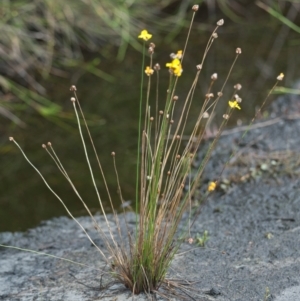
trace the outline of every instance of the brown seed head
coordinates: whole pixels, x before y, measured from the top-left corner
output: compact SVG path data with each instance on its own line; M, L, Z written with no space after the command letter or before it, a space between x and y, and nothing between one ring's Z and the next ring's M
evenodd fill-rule
M241 99L237 93L236 95L235 93L234 98L238 103L241 103L242 101L242 97Z
M148 53L151 54L155 53L154 52L154 48L150 46L148 49Z
M161 109L159 112L160 115L163 115L163 111Z
M234 85L234 89L239 90L237 91L241 90L242 86L241 84L237 83L238 84Z
M14 141L14 138L13 137L9 137L9 141Z
M179 135L177 135L176 138L178 140L182 137Z
M193 238L189 238L188 241L189 244L193 244L194 240Z
M51 144L53 143L49 142L46 144L51 147L53 145Z
M218 97L224 96L223 95L223 93L221 92L219 92L217 93Z
M77 89L75 85L73 85L70 87L70 91L77 91Z
M218 34L217 33L213 33L212 36L214 39L218 38Z
M201 70L202 68L202 64L197 64L199 65L196 65L197 70Z
M199 5L193 5L192 10L196 12L197 10L198 12L199 6Z
M212 80L216 80L218 77L217 73L213 73L215 74L212 74L211 78Z
M152 42L150 42L149 47L152 47L154 49L156 45Z
M150 117L150 118L151 123L154 119L154 117Z
M175 74L174 73L173 69L172 68L168 68L170 69L168 70L171 75ZM169 93L169 89L168 88L167 93Z
M171 53L170 56L171 59L173 59L177 58L177 55L175 53Z
M229 115L228 114L224 114L223 117L224 119L228 120L229 119Z
M111 152L111 154L114 158L115 155L115 152Z
M214 97L214 94L212 93L208 93L210 94L206 94L206 98L210 98Z
M174 120L170 120L170 124L173 124L174 122Z
M77 100L73 97L72 96L70 100L72 101L70 102L75 102Z
M168 177L171 173L169 170L167 173Z
M156 63L153 68L155 69L153 70L159 71L160 69L160 65L157 63Z
M48 147L44 144L42 144L42 148L46 149Z
M176 154L176 159L180 159L181 156L178 154L177 156Z
M281 73L280 74L277 78L278 81L282 81L284 77L284 75L285 74Z
M222 26L224 24L224 20L222 19L220 19L217 23L218 26Z
M176 95L173 97L173 101L177 101L178 100L178 96Z
M203 118L206 118L204 119L209 118L209 113L208 112L204 112L203 114Z
M236 54L241 54L242 52L241 48L236 48Z

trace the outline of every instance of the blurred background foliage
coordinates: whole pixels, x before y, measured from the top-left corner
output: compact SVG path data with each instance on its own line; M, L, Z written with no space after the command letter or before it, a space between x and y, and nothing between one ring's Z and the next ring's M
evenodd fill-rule
M61 119L70 117L63 114L60 106L50 101L47 87L41 83L51 75L59 77L71 77L66 70L77 69L76 80L83 72L88 72L108 82L112 82L116 79L101 68L101 62L106 59L123 60L129 45L139 51L140 45L136 39L136 34L145 27L151 28L154 35L156 30L163 34L163 38L167 44L174 39L189 22L186 18L186 14L194 2L190 0L181 1L171 0L158 1L116 0L112 1L106 0L35 0L31 1L17 0L2 0L0 6L0 65L1 109L0 113L19 125L24 126L24 122L11 111L22 110L27 107L19 104L20 99L46 118ZM216 19L216 15L220 10L228 19L241 24L251 21L255 16L255 6L260 7L291 29L300 33L300 28L295 23L299 9L297 1L261 1L237 0L200 0L201 12L197 15L198 20L204 14L207 21ZM210 28L209 24L198 24L197 28L204 31ZM96 58L91 59L91 53L98 54ZM112 47L118 47L117 52L112 51ZM279 52L280 46L275 51Z
M68 89L71 84L76 84L90 125L113 192L117 190L109 153L114 150L119 155L119 171L121 179L127 180L124 190L125 199L130 199L134 192L134 180L133 173L136 155L138 85L140 80L141 45L136 37L142 29L148 29L153 35L156 46L155 60L163 66L169 59L169 54L182 48L190 20L192 4L199 4L201 9L197 13L185 63L180 94L184 97L194 73L188 74L199 62L205 44L218 19L225 18L225 26L220 29L219 38L209 54L203 75L207 80L214 71L223 76L228 72L236 47L242 47L243 54L232 76L231 86L239 81L243 86L241 98L248 100L243 104L243 111L239 117L247 122L280 71L286 74L284 84L290 87L299 77L299 45L300 1L267 0L263 1L241 0L159 0L112 0L1 0L0 5L0 154L0 230L23 230L37 224L40 220L64 214L64 210L46 189L12 144L8 143L8 136L13 135L24 148L76 215L84 214L72 193L49 160L38 146L51 138L75 182L84 192L88 200L95 199L91 186L76 130L75 118L68 100L70 96ZM201 80L198 89L201 94L205 93L208 81ZM96 200L90 206L97 208ZM99 187L104 186L99 177ZM282 87L277 91L288 91ZM168 80L166 71L163 76ZM164 92L164 81L161 85Z

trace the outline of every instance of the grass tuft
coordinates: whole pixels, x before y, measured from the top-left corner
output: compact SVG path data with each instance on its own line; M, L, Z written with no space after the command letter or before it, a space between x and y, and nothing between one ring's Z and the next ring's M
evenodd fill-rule
M153 63L156 47L154 43L147 44L153 35L144 29L138 37L143 40L143 54L142 61L140 95L137 169L136 174L136 222L135 233L131 233L127 220L123 229L115 209L98 155L76 92L78 88L71 86L72 95L71 100L78 124L78 129L92 181L106 225L105 229L99 225L73 183L50 142L42 146L48 153L68 182L83 205L104 242L109 255L98 247L83 227L68 209L63 201L51 188L44 177L28 158L17 142L11 136L10 140L14 142L30 165L35 169L49 189L63 205L70 217L76 221L110 267L111 276L122 283L135 294L144 293L155 293L163 286L183 289L179 282L167 281L166 276L171 263L182 242L186 240L193 243L190 233L190 229L195 221L197 210L193 210L192 198L199 186L200 180L206 165L224 129L234 110L242 110L241 99L237 93L242 89L240 84L234 85L230 99L225 100L226 106L221 123L209 145L207 152L197 168L193 168L193 162L218 107L223 100L224 90L237 60L242 51L239 47L233 51L233 62L219 91L213 92L218 77L217 73L212 74L208 84L208 88L203 98L203 104L194 121L192 129L187 135L186 123L191 119L192 102L202 97L195 93L209 51L218 37L217 29L225 23L220 19L209 38L199 65L195 65L195 74L186 97L179 97L177 92L180 77L193 70L184 70L184 58L188 53L188 42L197 8L193 6L193 13L183 49L171 54L170 62L165 63L165 71L169 69L169 84L164 102L160 98L158 86L160 74L164 69ZM98 167L106 188L109 202L117 229L117 234L106 214L103 201L96 184L94 169L90 162L82 124L85 128L98 163ZM113 167L118 185L120 198L125 208L115 158L117 154L112 151ZM177 236L178 228L185 211L189 211L189 218L180 239ZM218 180L209 183L202 198L204 202L218 185ZM204 247L209 235L206 230L202 236L197 236L196 243ZM180 114L177 114L179 101L181 103ZM276 80L283 80L283 73ZM276 83L269 94L275 89ZM156 89L151 89L153 84Z

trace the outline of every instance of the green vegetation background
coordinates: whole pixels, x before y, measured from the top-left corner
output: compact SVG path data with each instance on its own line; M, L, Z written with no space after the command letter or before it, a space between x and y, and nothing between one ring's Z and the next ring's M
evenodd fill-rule
M94 211L98 210L96 199L90 183L70 102L69 85L75 84L95 140L118 208L117 187L110 156L111 150L116 152L123 193L127 201L134 197L134 176L135 172L139 82L141 58L137 34L146 27L153 34L156 47L155 60L163 66L169 59L169 54L182 48L192 4L200 4L181 80L180 87L183 96L186 92L211 29L219 18L225 18L225 25L211 52L198 89L205 92L209 76L214 72L218 72L220 78L227 72L236 47L242 47L243 54L230 81L231 87L238 81L242 84L243 111L242 120L247 121L253 113L269 85L280 72L286 73L284 86L289 86L300 77L298 53L299 45L299 4L289 1L248 1L237 0L177 1L173 0L155 1L67 0L63 1L53 0L16 1L2 0L0 6L0 165L0 231L24 230L38 224L41 220L65 214L64 210L26 163L15 147L7 141L11 135L24 147L27 154L38 166L75 215L84 214L80 203L73 197L73 193L40 146L47 141L51 141L78 188L85 196L87 202ZM161 92L163 96L168 78L166 68L166 79L161 81ZM103 185L99 179L100 190Z

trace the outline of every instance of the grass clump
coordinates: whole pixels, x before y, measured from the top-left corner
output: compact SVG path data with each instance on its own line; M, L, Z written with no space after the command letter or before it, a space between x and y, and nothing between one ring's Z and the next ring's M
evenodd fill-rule
M161 101L158 88L161 69L160 65L153 62L154 53L157 48L153 42L148 42L153 36L144 29L138 37L143 40L143 61L141 71L140 108L137 167L136 176L136 189L135 204L136 218L135 233L131 232L126 221L125 233L121 225L119 217L115 210L106 182L104 173L99 159L76 92L77 88L73 85L70 90L73 94L71 99L78 123L78 127L92 181L107 228L105 229L98 223L77 190L51 144L43 145L80 200L90 216L95 227L104 241L109 254L97 246L81 224L77 220L68 209L63 201L52 189L37 168L32 164L16 141L11 136L10 140L19 147L25 158L39 174L52 193L57 197L69 214L78 224L111 268L110 272L113 277L121 282L135 294L143 293L153 293L163 286L168 287L166 276L169 267L183 239L177 239L176 234L184 213L188 210L190 214L182 237L189 239L190 228L195 220L192 210L192 198L197 188L205 167L222 132L232 114L235 109L241 110L241 99L237 93L241 88L241 84L236 84L232 91L232 96L226 100L227 108L223 115L223 119L215 136L211 142L202 161L191 178L192 164L205 135L206 127L211 121L223 96L225 86L237 59L241 53L241 49L237 48L233 57L233 62L219 92L212 92L218 77L217 73L212 74L206 93L203 98L203 104L194 122L186 142L182 138L186 131L187 122L190 118L192 103L194 99L200 99L196 94L196 88L209 51L218 36L217 29L224 24L224 20L219 20L209 39L199 64L195 65L195 75L186 97L182 100L176 93L179 80L183 74L184 58L187 53L188 41L194 17L199 6L194 5L192 18L185 44L181 50L171 54L171 60L164 65L169 71L169 84L164 102ZM98 162L99 169L106 187L109 200L115 223L117 227L117 234L112 228L111 222L105 212L102 196L98 191L81 124L84 124ZM123 203L122 191L115 160L116 154L112 152L113 163L119 189L120 198ZM209 193L215 190L218 181L210 182L202 199L205 200ZM204 236L198 238L204 246L207 239L207 231ZM175 114L179 102L181 102L180 115ZM152 85L156 87L154 96L150 93ZM146 93L144 89L144 82L146 82Z
M169 69L170 79L165 102L162 110L159 109L160 103L153 109L150 105L150 89L152 82L152 76L156 76L156 82L159 77L160 67L153 64L153 56L155 45L151 42L148 49L150 57L149 65L142 68L148 77L147 89L145 100L144 124L140 115L140 141L138 153L138 165L136 187L136 211L140 214L136 229L135 242L131 244L129 252L119 251L115 259L118 264L118 275L134 293L156 291L163 283L169 266L179 246L175 238L175 234L183 214L191 204L191 198L196 189L206 163L220 135L213 140L211 146L197 172L195 178L189 179L192 163L204 135L204 124L209 121L223 93L221 90L215 99L211 90L217 78L217 74L213 74L203 105L196 120L188 141L183 145L182 138L190 112L192 102L195 96L195 89L207 54L217 36L216 32L219 26L223 26L223 20L220 20L210 38L200 65L196 66L196 74L187 96L184 101L180 116L176 121L174 112L179 99L176 93L177 84L183 71L182 65L188 42L189 32L183 50L178 50L176 54L171 54L171 62L165 64ZM220 134L226 123L234 108L240 108L237 100L231 100L219 131ZM146 42L153 36L145 30L138 36ZM142 91L143 83L142 80L141 93L141 104L144 98ZM185 190L186 182L189 182L189 189ZM235 61L240 52L239 50L236 54Z

